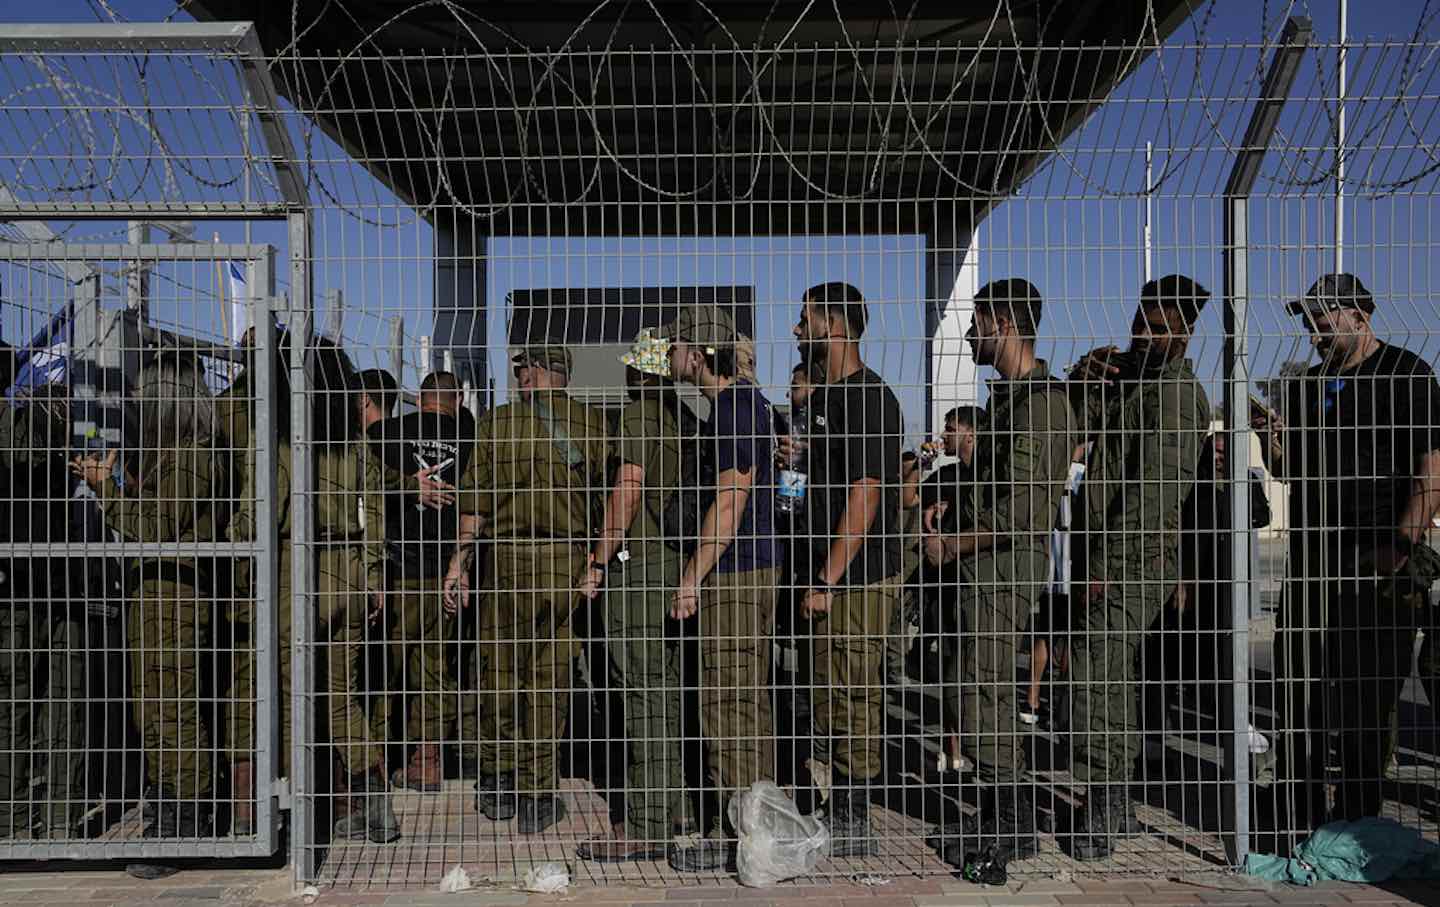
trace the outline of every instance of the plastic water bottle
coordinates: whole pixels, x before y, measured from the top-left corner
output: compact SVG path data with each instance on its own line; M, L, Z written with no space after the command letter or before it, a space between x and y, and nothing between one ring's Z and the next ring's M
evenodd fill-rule
M787 467L781 470L777 489L776 510L789 516L804 512L808 481L808 477L804 467L804 439L797 428L803 421L798 414L792 419L790 432L791 452Z

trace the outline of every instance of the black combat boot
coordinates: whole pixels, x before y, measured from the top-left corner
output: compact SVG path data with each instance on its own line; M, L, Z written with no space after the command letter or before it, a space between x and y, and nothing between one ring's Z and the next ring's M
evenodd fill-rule
M863 786L855 786L851 778L835 773L825 815L825 823L830 833L830 844L829 857L868 857L872 852L868 794Z
M495 775L482 775L476 784L476 808L491 821L507 821L515 817L517 812L516 777L514 771Z
M348 795L337 799L337 812L333 828L333 837L343 840L368 840L374 843L388 843L401 837L400 825L392 806L388 779L383 767L378 766L350 777Z
M568 810L562 800L554 794L523 793L518 796L518 812L517 831L522 834L538 834L555 825L567 817Z
M1084 807L1080 812L1073 832L1071 844L1073 859L1084 862L1093 862L1108 859L1113 851L1111 836L1117 819L1112 819L1111 795L1104 786L1090 786ZM1124 808L1119 803L1115 807Z

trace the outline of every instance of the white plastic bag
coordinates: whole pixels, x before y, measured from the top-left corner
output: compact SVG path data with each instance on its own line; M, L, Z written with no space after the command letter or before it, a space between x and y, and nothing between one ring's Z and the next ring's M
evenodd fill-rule
M729 817L739 836L737 863L740 883L747 886L763 887L813 871L822 853L829 848L829 832L816 817L801 815L794 803L772 781L757 781L749 790L740 792L732 798L728 808Z
M439 889L442 893L457 893L470 890L473 886L472 880L464 867L457 865L442 878Z
M538 893L549 894L562 893L570 884L570 876L569 869L564 863L548 862L534 867L528 871L523 881L522 890Z

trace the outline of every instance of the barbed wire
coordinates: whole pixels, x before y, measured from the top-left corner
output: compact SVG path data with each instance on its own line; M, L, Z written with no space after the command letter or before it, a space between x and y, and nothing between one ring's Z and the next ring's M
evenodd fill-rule
M1123 46L1052 46L1055 51L1121 55L1110 97L1147 103L1163 160L1154 180L1137 184L1125 161L1096 166L1078 138L1097 130L1095 114L1067 135L1055 119L1041 66L1055 7L1034 23L1034 41L1010 0L1000 0L975 43L950 46L911 36L918 0L901 9L890 0L888 21L896 33L893 44L862 43L837 3L806 2L774 42L765 42L782 6L773 0L749 45L703 0L694 4L716 44L699 50L655 0L597 0L553 49L531 48L499 23L452 0L416 0L367 27L348 0L331 0L306 20L299 0L291 0L289 41L268 57L295 104L306 183L331 206L373 227L401 227L443 208L491 219L523 203L603 203L612 187L628 183L655 200L756 200L768 160L821 200L861 200L884 196L887 170L916 156L957 195L994 200L1016 190L1001 163L973 175L933 133L998 100L975 97L987 57L1013 65L1019 87L985 151L998 162L1043 154L1088 196L1123 198L1155 193L1178 178L1195 155L1213 148L1233 155L1237 138L1224 110L1237 97L1253 97L1275 38L1268 0L1261 8L1259 44L1209 43L1216 0L1190 5L1191 47L1164 44L1153 1L1134 40ZM263 150L243 147L232 170L215 172L225 154L191 155L173 138L182 118L154 101L150 66L163 57L184 68L193 105L210 100L211 123L234 139L255 115L250 101L199 65L200 55L107 54L88 83L60 56L25 55L37 78L9 89L0 104L50 96L49 119L4 178L12 189L37 196L80 195L126 202L149 194L179 200L186 191L231 192L249 175L271 192L276 182ZM1309 140L1335 134L1338 112L1329 57L1314 52L1313 117L1281 126L1280 141L1288 153L1261 178L1279 190L1304 190L1332 182L1338 167L1374 156L1396 130L1418 163L1392 175L1396 154L1381 168L1352 169L1345 177L1351 191L1382 195L1413 185L1440 170L1440 150L1430 132L1437 105L1422 120L1414 105L1435 80L1437 44L1423 38L1440 13L1426 0L1405 43L1353 44L1401 54L1396 69L1371 71L1372 87L1351 100L1359 129L1338 157L1331 142ZM745 163L741 171L694 165L694 185L675 186L646 174L641 153L628 154L604 121L605 81L621 68L618 43L624 25L658 26L670 44L648 52L669 57L715 143L715 154ZM396 139L419 146L399 155L418 197L391 219L366 212L356 166L391 167L397 156L372 154L362 129L355 161L334 154L320 125L358 61L373 99L388 91L396 110L413 110L414 132ZM806 50L794 41L804 25L822 21L837 32L830 81L852 86L864 141L824 155L844 157L844 166L816 168L806 138L786 136L783 110L799 102L780 85L788 63L792 84ZM518 162L481 193L458 187L447 137L478 95L476 77L464 57L479 61L498 121L504 112L514 133L500 139L501 157ZM541 169L557 153L544 147L542 115L547 107L572 106L594 150L570 152L579 181L555 190ZM406 21L439 13L455 25L458 47L443 54L402 57L387 52L383 36ZM315 56L304 45L326 17L339 15L360 35L334 57ZM953 78L925 99L919 53L954 52ZM1210 83L1206 54L1253 54L1255 67L1233 67L1225 91ZM721 58L733 67L734 94L712 97L705 62ZM594 61L589 77L574 78L563 66L582 51ZM1105 111L1105 101L1072 84L1069 101ZM125 21L108 0L88 0L99 20ZM528 82L506 71L520 54L532 61ZM406 67L418 59L424 66L424 91L416 91ZM582 35L604 20L604 42L581 44ZM179 0L165 22L183 14L192 0ZM1298 0L1288 0L1273 21L1288 18ZM1149 86L1134 80L1152 60ZM1195 57L1188 67L1174 65L1190 48Z

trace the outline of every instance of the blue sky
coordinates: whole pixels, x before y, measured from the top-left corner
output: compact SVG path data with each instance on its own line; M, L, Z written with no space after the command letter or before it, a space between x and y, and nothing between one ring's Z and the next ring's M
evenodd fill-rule
M1142 277L1140 194L1144 186L1143 146L1156 143L1156 172L1167 176L1154 198L1153 238L1155 274L1184 270L1220 294L1222 207L1217 196L1231 161L1224 145L1237 142L1252 104L1265 52L1255 45L1205 53L1168 49L1145 63L1014 197L998 205L980 227L980 280L1026 275L1040 287L1048 302L1041 349L1058 369L1095 344L1123 339ZM920 236L757 239L734 237L705 240L492 239L488 255L487 300L493 325L509 291L529 287L741 284L755 286L763 382L782 385L795 356L789 333L801 289L824 280L847 279L860 285L874 306L866 356L898 389L913 432L923 424L923 385L929 372L923 357L924 241ZM416 338L430 332L432 234L429 227L317 132L308 138L332 192L354 205L339 211L315 190L315 287L318 306L329 289L340 289L348 302L344 334L361 365L388 364L388 323L397 316L404 322L412 367L417 358ZM1307 57L1285 116L1251 215L1254 373L1262 376L1303 351L1294 324L1276 315L1277 302L1298 293L1331 262L1328 188L1274 182L1280 176L1300 183L1325 153L1325 90L1334 66L1334 49L1321 46ZM1440 354L1431 326L1437 308L1433 276L1434 177L1389 195L1355 199L1349 212L1349 264L1383 300L1381 328L1433 360ZM1439 87L1425 77L1410 82L1416 108L1397 118L1381 98L1385 75L1407 60L1405 51L1378 48L1352 54L1352 93L1373 100L1353 105L1352 135L1410 151L1357 157L1350 168L1376 184L1421 169L1440 142L1433 116ZM1261 42L1277 32L1284 4L1223 0L1190 19L1169 44ZM1410 39L1425 4L1415 0L1352 7L1350 39ZM157 281L157 317L195 323L207 320L205 270L190 268ZM7 3L0 19L11 21L94 21L93 8L82 0L55 0L47 5ZM1194 353L1202 376L1218 389L1220 301L1208 309ZM1335 3L1295 3L1293 11L1313 17L1318 43L1335 36ZM114 0L111 7L132 20L159 20L173 5L142 0ZM285 248L284 232L264 225L251 227L251 238ZM1436 45L1430 43L1409 63L1435 72ZM208 152L214 139L199 133L172 140ZM190 87L157 85L160 97L183 102ZM242 239L240 224L208 225L229 242ZM5 312L6 337L13 342L29 329ZM1420 37L1433 43L1440 36L1432 18ZM495 330L491 354L499 355L504 330ZM1179 91L1167 105L1156 98Z

